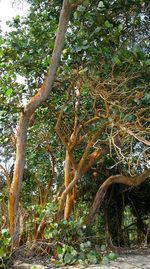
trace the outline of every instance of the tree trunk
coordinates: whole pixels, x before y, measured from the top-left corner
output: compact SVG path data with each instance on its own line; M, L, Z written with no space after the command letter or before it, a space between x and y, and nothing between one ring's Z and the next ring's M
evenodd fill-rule
M60 201L58 213L58 218L61 218L62 217L62 213L64 208L64 204L66 196L70 193L75 186L77 182L79 179L80 177L81 179L81 174L78 173L78 171L75 171L74 177L73 179L66 188L63 192L61 196Z
M64 202L66 198L66 197L73 189L80 178L82 177L83 173L87 172L90 167L96 160L96 159L100 157L100 154L103 152L100 150L96 150L91 154L89 156L89 152L91 148L100 135L104 132L106 127L109 123L106 123L104 124L98 128L98 130L94 133L92 138L91 139L87 144L83 154L75 171L74 172L74 177L73 179L65 189L62 194L60 198L60 203L58 215L59 219L62 215L62 211L64 207Z
M109 230L109 226L108 213L108 204L106 204L104 210L105 224L105 239L106 237L105 241L106 239L106 244L108 248L108 249L112 249L113 247L111 235Z
M91 226L95 218L95 216L99 209L102 203L106 193L110 185L117 183L124 184L130 186L136 186L140 184L145 181L150 174L150 168L140 175L132 177L129 177L121 175L117 175L109 177L100 187L96 194L94 201L87 217L86 218L85 223L87 227Z
M43 84L43 85L36 95L31 98L28 104L24 109L21 115L20 120L18 124L17 136L16 151L16 159L13 178L12 183L10 188L8 209L9 229L11 235L12 241L12 248L18 247L19 243L19 217L18 212L19 198L22 182L24 168L27 137L27 132L31 116L32 116L35 111L48 97L51 91L55 75L59 64L61 53L63 48L65 35L67 28L70 16L72 9L72 5L67 1L69 0L64 0L63 5L60 16L58 28L56 36L55 44L51 59L49 68L48 73Z
M71 163L68 151L66 151L65 165L65 169L64 174L65 172L65 180L64 178L65 186L66 189L72 180L71 165ZM74 201L74 195L73 188L67 195L65 207L64 214L64 219L66 220L70 217L73 203Z

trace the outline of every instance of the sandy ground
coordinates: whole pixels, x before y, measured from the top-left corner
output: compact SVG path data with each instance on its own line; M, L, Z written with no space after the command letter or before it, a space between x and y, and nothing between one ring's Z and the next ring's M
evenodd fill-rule
M59 267L59 269L106 269L150 269L150 248L148 249L139 249L135 251L130 252L125 254L121 254L117 260L113 262L111 262L107 265L99 265L79 266L73 266ZM53 269L57 268L55 266L51 264L51 265L46 262L48 264L41 264L40 260L38 260L34 262L31 264L31 260L29 265L26 260L25 262L17 260L15 260L14 263L14 265L9 265L11 266L7 268L18 269Z

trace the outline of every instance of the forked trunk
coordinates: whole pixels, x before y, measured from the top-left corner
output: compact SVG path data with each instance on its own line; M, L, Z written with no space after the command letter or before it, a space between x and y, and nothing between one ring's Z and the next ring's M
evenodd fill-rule
M74 172L74 176L73 178L63 192L60 198L60 202L58 214L58 218L62 217L62 212L64 208L64 203L67 196L68 195L73 192L73 190L75 187L79 179L82 177L83 173L86 173L88 170L92 165L100 156L103 151L99 150L95 150L93 153L89 154L89 152L91 148L100 135L104 132L106 127L109 124L107 123L98 128L98 130L94 133L92 138L91 139L87 144L83 154ZM71 199L70 200L71 202Z

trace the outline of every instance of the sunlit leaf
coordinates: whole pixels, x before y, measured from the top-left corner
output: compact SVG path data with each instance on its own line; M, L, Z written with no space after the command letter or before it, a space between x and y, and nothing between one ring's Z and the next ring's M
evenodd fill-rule
M98 8L103 8L104 6L104 5L103 1L100 1L98 5Z
M12 94L13 90L14 89L9 88L5 93L6 96L10 96Z

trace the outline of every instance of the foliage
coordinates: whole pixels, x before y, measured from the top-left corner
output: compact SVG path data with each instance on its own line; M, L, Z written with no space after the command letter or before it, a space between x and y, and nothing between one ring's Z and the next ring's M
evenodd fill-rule
M1 228L0 237L0 268L5 268L5 264L8 259L9 259L10 255L10 241L11 239L7 229L3 228L2 230Z
M119 201L116 205L111 199L113 191L111 190L97 218L92 230L85 233L83 220L88 213L90 206L99 187L107 177L117 174L134 175L142 172L149 164L149 106L150 100L149 87L150 83L149 78L150 65L149 50L149 0L136 0L123 2L122 0L114 1L85 0L72 15L69 25L59 67L50 98L34 113L31 124L28 130L28 142L23 183L20 201L24 214L26 228L28 232L28 241L33 240L33 234L43 220L46 224L44 232L44 239L57 244L57 252L54 257L64 264L71 264L75 262L94 263L102 261L103 265L116 258L113 252L107 253L100 248L107 244L105 237L106 221L105 206L110 200L111 212L110 229L113 237L112 228L117 218L114 213L119 203L123 204L117 197L123 196L125 191L119 188L114 193L115 201ZM23 108L41 86L45 77L54 45L54 40L59 18L62 1L30 0L31 7L28 15L24 18L17 16L9 23L10 32L0 38L1 83L0 88L0 150L1 154L0 161L7 170L11 180L15 157L17 123ZM64 174L65 154L76 125L80 129L76 142L71 151L74 162L77 167L85 152L86 147L98 130L105 123L106 127L90 148L86 161L87 164L92 153L101 149L102 153L77 182L75 190L75 199L72 212L69 220L56 220L60 197L64 188ZM1 232L0 247L0 255L4 260L10 241L9 237L4 227ZM122 219L123 228L131 224L132 214L129 208L122 207L120 215L131 213L125 224ZM0 182L2 186L4 204L8 198L8 192L5 194L4 181L4 174L0 173ZM60 130L65 142L64 144L56 132L56 124L61 113ZM77 99L76 92L77 87L79 91L79 96ZM75 173L72 165L70 174ZM71 5L77 2L70 0ZM76 107L77 101L79 104L78 111ZM134 220L139 217L134 215ZM133 240L134 232L131 232ZM149 211L145 211L146 216Z
M117 257L116 253L112 252L108 253L108 254L103 256L101 263L104 265L108 265L110 261L113 261L117 259Z
M53 239L53 241L57 243L58 247L57 248L56 255L55 259L51 259L57 264L62 264L66 265L70 264L79 263L84 265L89 264L96 264L100 262L101 259L103 263L103 261L107 256L108 261L110 260L114 260L118 257L112 252L108 253L106 257L106 247L104 250L103 246L99 247L97 244L96 246L93 239L93 243L87 239L86 238L85 229L87 228L81 222L73 220L75 221L68 220L70 221L60 221L62 222L52 224L46 229L45 234L45 238L48 239ZM105 253L101 254L100 255L102 248L104 252Z

